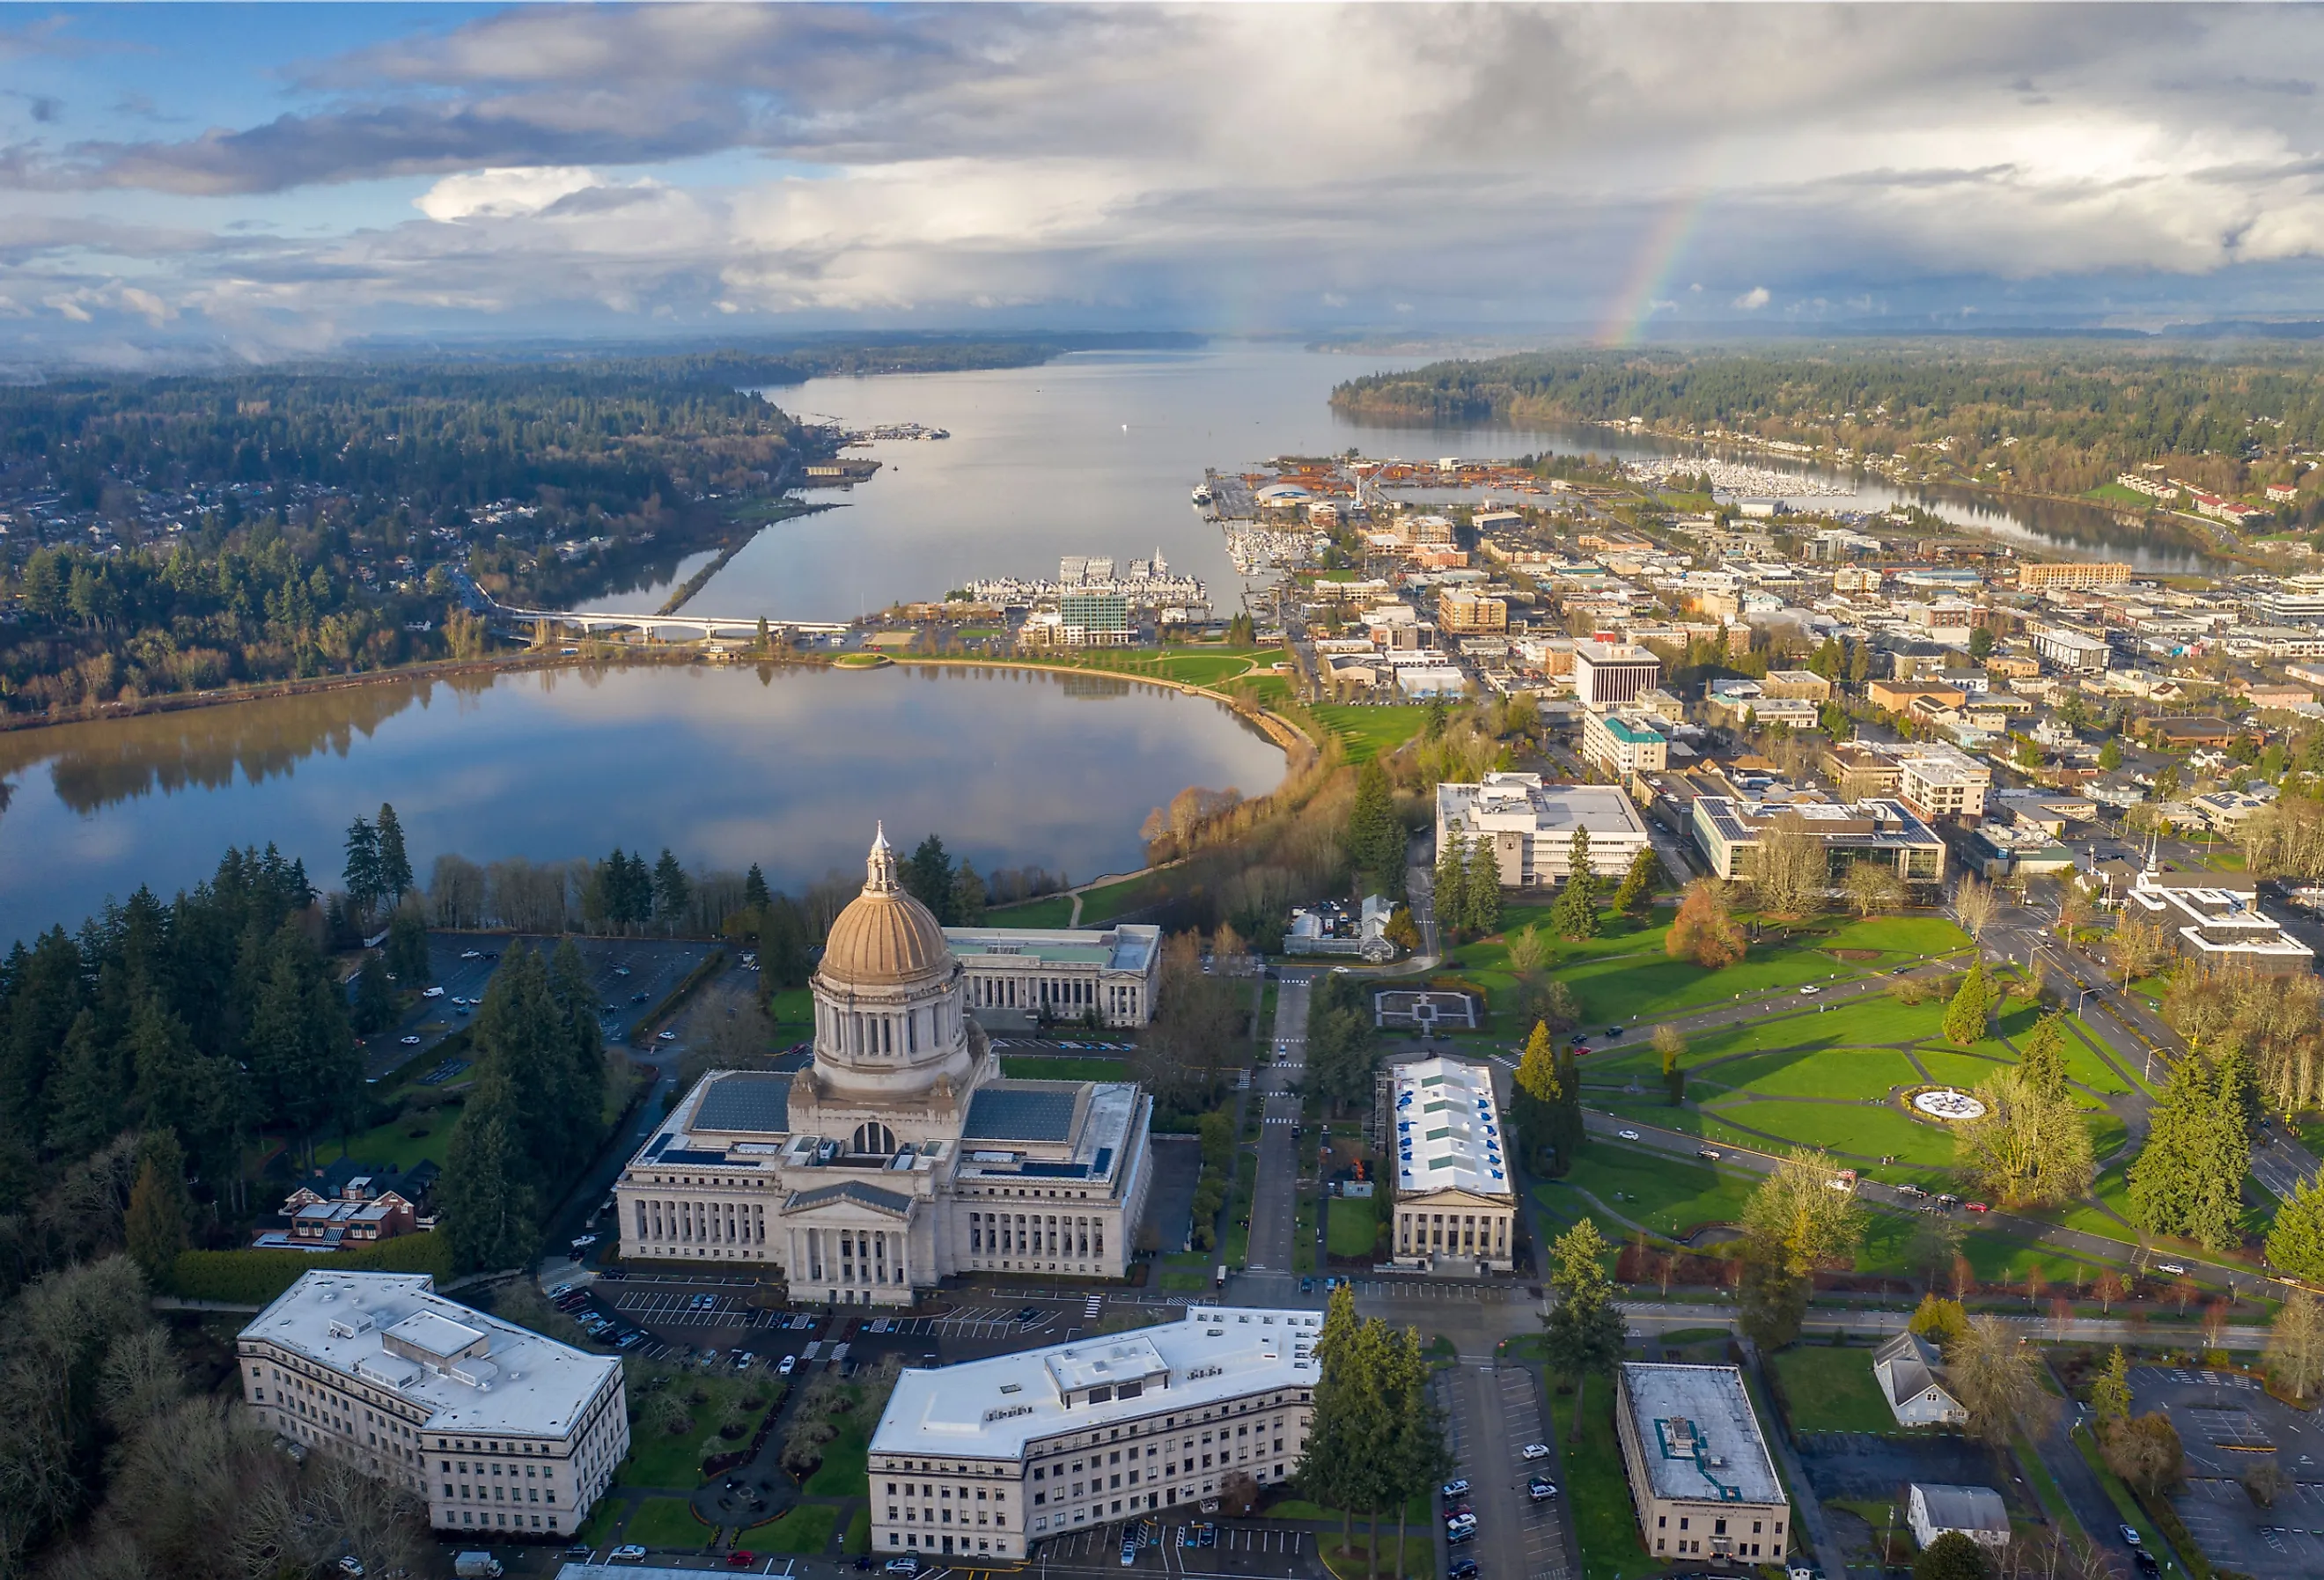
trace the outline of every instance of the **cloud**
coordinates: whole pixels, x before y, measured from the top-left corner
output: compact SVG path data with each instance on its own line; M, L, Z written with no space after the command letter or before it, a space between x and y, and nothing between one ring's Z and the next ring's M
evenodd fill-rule
M711 324L756 315L957 315L1045 308L1187 321L1501 316L1595 321L1609 302L1647 300L1659 317L1699 323L1760 313L1780 299L1808 318L1873 301L1883 315L2085 298L2313 300L2324 273L2324 127L2298 61L2324 57L2324 13L2275 8L1616 7L519 6L309 60L270 63L263 110L178 136L169 102L61 142L44 130L0 152L0 258L38 265L16 297L154 325L108 282L140 278L170 331L306 340L346 324L649 319ZM73 102L127 103L95 63ZM1740 294L1667 282L1755 281ZM281 193L332 217L300 225Z
M447 223L479 216L496 217L537 213L567 196L603 185L596 174L586 167L560 166L557 167L495 168L441 179L412 203L430 218Z

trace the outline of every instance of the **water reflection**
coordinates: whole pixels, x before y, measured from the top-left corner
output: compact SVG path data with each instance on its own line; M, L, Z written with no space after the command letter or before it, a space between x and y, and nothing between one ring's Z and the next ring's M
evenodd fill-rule
M1084 879L1139 864L1138 829L1148 810L1191 783L1263 794L1283 773L1280 750L1216 703L1117 679L992 668L908 666L868 672L645 665L571 669L366 686L191 712L0 734L0 784L15 787L0 820L0 946L149 882L164 893L204 877L226 845L274 842L319 878L338 872L348 819L393 801L421 873L438 853L549 860L667 845L692 865L763 866L770 881L798 888L833 870L857 871L872 818L909 842L932 830L982 869L1035 864Z

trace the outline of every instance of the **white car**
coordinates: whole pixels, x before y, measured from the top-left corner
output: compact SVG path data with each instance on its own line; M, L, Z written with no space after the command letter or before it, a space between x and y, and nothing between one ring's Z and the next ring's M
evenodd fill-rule
M2184 1265L2174 1262L2158 1261L2153 1264L2156 1271L2173 1276L2186 1276L2188 1270Z
M665 1042L675 1042L678 1039L674 1031L664 1030L657 1033L657 1039Z
M798 1358L794 1355L787 1354L782 1357L778 1369L779 1375L789 1376L795 1369Z
M1803 995L1814 995L1820 993L1821 988L1818 984L1809 983L1802 985L1798 991Z
M573 1238L570 1243L573 1248L581 1249L596 1243L598 1237L593 1234L585 1234Z
M1528 1443L1521 1448L1521 1457L1526 1461L1534 1461L1548 1457L1552 1450L1544 1443Z
M398 1039L402 1046L412 1047L420 1046L423 1039L418 1034L408 1034Z
M482 951L475 949L469 949L463 952L459 957L462 961L482 958Z
M1629 1141L1637 1141L1641 1140L1640 1132L1633 1129L1624 1129L1617 1132L1618 1139Z
M445 996L445 990L440 986L430 986L422 991L422 997L429 999L439 998Z
M647 1549L641 1546L632 1544L617 1547L609 1554L608 1562L620 1564L641 1564L647 1556Z

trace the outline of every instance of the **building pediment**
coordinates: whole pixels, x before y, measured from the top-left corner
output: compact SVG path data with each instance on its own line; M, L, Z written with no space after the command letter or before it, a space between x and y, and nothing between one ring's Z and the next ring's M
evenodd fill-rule
M1460 1188L1448 1188L1436 1191L1406 1191L1399 1193L1397 1203L1400 1206L1425 1206L1432 1211L1462 1207L1493 1208L1506 1209L1512 1204L1509 1197L1487 1195Z
M913 1198L860 1181L849 1181L791 1194L780 1210L787 1217L838 1206L851 1206L866 1209L900 1222L909 1216L913 1205Z

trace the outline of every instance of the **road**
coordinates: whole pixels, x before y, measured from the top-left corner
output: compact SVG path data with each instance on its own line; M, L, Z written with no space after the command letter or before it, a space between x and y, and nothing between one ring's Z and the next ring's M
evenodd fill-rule
M1297 1089L1303 1076L1310 988L1308 976L1286 974L1279 982L1272 1044L1277 1058L1256 1066L1253 1090L1260 1106L1258 1164L1246 1262L1248 1271L1292 1275L1300 1153L1295 1133L1299 1125L1302 1102Z
M1526 1490L1529 1476L1537 1473L1554 1480L1558 1474L1555 1458L1527 1463L1520 1453L1525 1444L1547 1443L1537 1381L1531 1369L1515 1363L1462 1363L1440 1373L1437 1386L1447 1414L1450 1442L1460 1475L1472 1483L1467 1501L1477 1517L1478 1536L1469 1547L1480 1567L1479 1580L1565 1580L1572 1573L1562 1494L1536 1503Z

